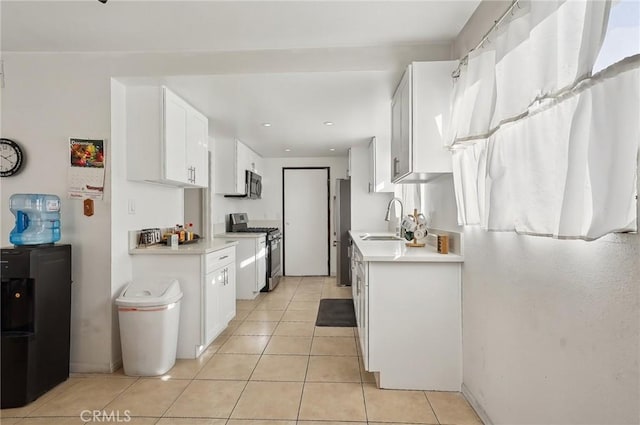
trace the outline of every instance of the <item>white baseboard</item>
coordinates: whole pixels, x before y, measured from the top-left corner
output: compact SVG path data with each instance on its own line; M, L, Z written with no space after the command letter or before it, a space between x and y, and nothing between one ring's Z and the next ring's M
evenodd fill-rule
M108 374L114 372L122 367L122 359L118 359L109 363L94 363L72 362L70 364L70 373L103 373Z
M476 398L466 385L463 382L462 387L462 391L461 391L463 395L474 409L484 424L485 425L493 425L493 423L486 412L483 408L479 403Z
M70 372L75 373L111 373L112 371L113 364L107 363L90 363L74 362L70 362Z

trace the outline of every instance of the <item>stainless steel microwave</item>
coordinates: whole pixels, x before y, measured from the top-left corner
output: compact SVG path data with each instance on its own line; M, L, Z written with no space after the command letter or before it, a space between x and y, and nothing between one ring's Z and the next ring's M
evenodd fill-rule
M247 170L246 173L246 188L245 192L248 196L247 197L251 199L261 199L262 185L261 180L261 176L251 171Z
M252 199L261 199L262 185L261 180L261 176L249 170L246 170L245 177L245 193L240 195L225 195L223 196L233 198Z

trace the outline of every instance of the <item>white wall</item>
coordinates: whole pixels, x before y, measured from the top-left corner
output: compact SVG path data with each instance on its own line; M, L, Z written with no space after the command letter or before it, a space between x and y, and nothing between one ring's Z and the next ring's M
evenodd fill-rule
M2 137L16 139L26 150L26 164L24 170L14 177L2 179L2 240L6 245L13 222L13 217L6 208L9 196L14 193L49 193L58 195L62 199L61 216L61 243L72 244L72 294L71 363L78 368L107 370L111 361L110 254L111 245L110 232L111 221L110 208L111 186L107 183L105 187L105 201L95 201L94 216L85 218L81 200L67 200L67 171L69 164L69 137L106 139L107 162L111 161L110 120L109 100L110 84L100 61L69 61L49 55L17 55L3 53L6 86L2 89ZM106 181L110 180L111 172L107 167Z
M369 176L370 158L368 146L354 146L351 150L351 229L357 231L380 232L384 232L388 231L389 225L384 219L388 202L393 197L392 193L368 193Z
M497 232L487 232L476 226L464 226L465 260L463 266L463 382L465 393L476 401L491 424L637 424L640 419L638 407L640 388L638 364L640 335L639 315L640 237L636 234L611 235L592 242L562 240ZM456 213L452 179L448 177L427 185L422 209L429 210L429 205L438 205L432 216L432 227L456 231Z
M225 219L229 213L238 212L247 212L250 220L250 225L272 225L282 228L282 167L330 167L330 199L332 199L335 191L335 179L340 178L346 178L347 157L315 157L313 158L264 158L264 172L262 176L262 199L255 200L226 198L217 194L212 197L212 206L213 222L218 232L223 232ZM335 275L335 250L331 249L331 274ZM331 241L333 241L333 228L331 228Z
M640 236L636 234L610 235L593 242L559 240L497 232L486 232L475 226L465 226L464 230L465 260L463 267L463 381L466 394L475 400L487 419L494 424L639 424L640 376L638 365L640 340L639 317ZM446 177L428 185L422 209L429 210L434 207L432 227L454 229L456 214L452 180ZM496 17L483 14L485 22L470 22L456 44L471 47L471 39L478 40Z

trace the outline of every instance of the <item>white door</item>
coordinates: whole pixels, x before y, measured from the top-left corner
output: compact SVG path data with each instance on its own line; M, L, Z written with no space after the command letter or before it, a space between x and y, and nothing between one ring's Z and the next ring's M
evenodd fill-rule
M283 185L284 205L283 217L284 223L284 274L291 276L329 275L328 190L329 168L315 169L289 169L285 168Z

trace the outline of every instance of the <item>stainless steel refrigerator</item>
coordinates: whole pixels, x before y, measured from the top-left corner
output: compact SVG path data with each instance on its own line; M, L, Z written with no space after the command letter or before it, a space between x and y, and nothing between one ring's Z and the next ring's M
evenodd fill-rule
M350 188L350 180L346 179L337 179L336 184L333 209L334 225L334 234L335 238L334 245L336 248L336 276L338 285L347 286L351 285L351 271L349 253L349 240L350 238L348 233L351 227Z

